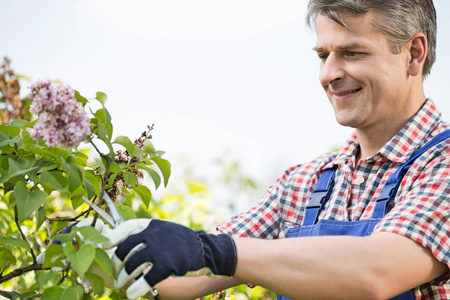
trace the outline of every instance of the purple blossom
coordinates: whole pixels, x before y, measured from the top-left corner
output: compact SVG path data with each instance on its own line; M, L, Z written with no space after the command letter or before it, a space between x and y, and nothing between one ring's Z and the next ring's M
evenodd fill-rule
M50 82L37 82L31 86L31 91L29 98L33 100L30 108L30 112L37 114L39 118L30 133L33 139L36 140L43 138L48 146L53 147L59 146L67 148L71 148L83 141L91 134L90 129L90 120L86 115L81 103L76 100L74 90L66 85L60 85L54 88Z

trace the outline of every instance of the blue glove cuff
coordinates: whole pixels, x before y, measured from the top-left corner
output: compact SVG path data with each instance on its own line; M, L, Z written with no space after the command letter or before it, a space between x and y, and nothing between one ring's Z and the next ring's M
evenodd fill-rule
M234 241L232 237L226 234L212 235L214 234L208 234L203 231L197 231L197 236L199 237L202 248L205 261L205 266L209 267L214 275L218 275L233 276L234 274L237 262L237 254L236 247Z

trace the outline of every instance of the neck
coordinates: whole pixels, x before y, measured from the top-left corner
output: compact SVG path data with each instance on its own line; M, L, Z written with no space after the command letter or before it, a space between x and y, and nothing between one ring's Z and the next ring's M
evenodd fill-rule
M359 151L356 161L356 165L362 159L370 157L374 155L402 129L406 124L420 109L426 100L423 90L414 92L414 97L409 98L408 104L400 108L394 108L392 109L398 113L393 119L392 116L388 122L381 122L373 126L365 128L357 128L356 133L357 139L360 146L360 153Z

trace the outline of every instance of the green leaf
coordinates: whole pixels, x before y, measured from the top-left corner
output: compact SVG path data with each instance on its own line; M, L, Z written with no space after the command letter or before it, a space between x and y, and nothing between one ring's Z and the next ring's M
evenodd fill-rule
M94 114L95 118L99 121L106 127L104 128L108 127L111 122L111 117L109 113L106 108L100 108L102 109L98 109ZM99 123L98 125L100 125Z
M1 132L0 133L0 141L10 140L10 137L7 135Z
M150 154L154 154L156 153L156 149L154 147L152 143L148 138L146 141L145 139L144 145L144 149L145 153Z
M88 101L85 97L81 96L81 94L77 91L75 89L75 97L77 101L83 104L84 107L88 102Z
M95 188L92 184L88 179L85 179L84 182L85 187L88 197L88 199L91 199L97 194Z
M109 170L110 170L111 173L118 173L122 171L120 167L115 161L111 161Z
M16 259L14 255L12 254L11 250L4 248L0 248L0 268L3 269L7 264L12 263L12 264L16 263Z
M116 138L113 143L118 144L119 144L125 147L129 154L133 153L135 150L135 146L128 137L124 136L120 136Z
M40 156L43 158L50 158L54 160L58 163L60 163L60 160L58 155L50 151L44 149L38 148L37 147L32 149L32 153Z
M144 170L149 174L153 181L155 185L155 187L157 190L161 183L161 179L159 174L154 170L144 165L140 164L139 164L136 166L140 169Z
M46 268L55 267L59 267L64 269L65 267L62 261L65 257L62 246L58 244L51 244L47 249L45 253L45 255L43 267Z
M94 121L97 125L98 132L97 133L100 138L106 142L108 139L108 143L112 137L113 133L113 127L111 121L111 117L107 109L103 107L103 108L96 111L94 115L95 118ZM113 153L114 151L110 152Z
M136 174L135 174L131 172L123 172L124 179L124 183L127 185L129 185L134 186L138 181Z
M136 146L135 145L135 149L131 154L131 156L136 157L141 157L143 154L143 150Z
M103 269L106 273L112 277L116 276L115 275L114 267L112 263L110 258L106 252L106 251L100 248L96 248L94 262Z
M67 300L79 300L78 295L75 287L69 287L65 289L59 286L52 286L44 291L42 299L45 300L60 300L62 299Z
M14 191L17 202L19 221L22 222L27 218L43 204L47 198L48 194L42 191L38 190L33 191L29 193L25 183L19 180L16 185Z
M97 127L97 134L101 140L102 139L104 141L109 141L108 133L107 132L106 128L104 124L100 123Z
M89 199L92 199L93 195L90 195L90 186L94 189L94 193L98 195L100 193L101 189L99 180L102 180L98 178L97 178L95 174L91 170L87 170L85 174L86 179L85 180L85 184L87 192L88 190L88 195Z
M31 123L30 121L22 119L15 119L11 121L11 125L17 127L21 128L24 127L28 127L29 123Z
M7 134L9 136L14 137L20 134L20 128L14 126L4 125L0 125L0 132Z
M3 183L9 180L14 177L26 174L26 173L37 169L36 167L29 168L28 166L29 162L26 159L20 158L17 161L11 158L8 158L9 169L5 172L4 173L0 179L0 183Z
M85 275L91 285L93 289L94 294L98 294L102 292L104 290L105 284L103 278L95 274L87 272Z
M79 166L86 166L88 163L88 157L83 154L82 155L78 155L81 153L77 152L75 154L74 152L75 160L75 164Z
M21 139L17 137L13 137L15 138L4 140L0 142L0 146L7 146L13 144L19 143L21 140Z
M158 166L162 173L164 178L164 185L167 186L168 182L171 172L171 166L170 162L166 160L156 156L155 156L151 158Z
M88 296L88 295L84 293L84 288L80 285L76 285L72 287L77 294L78 300L82 300L83 299L88 300L88 299L90 300L91 298L86 298L83 296Z
M108 98L106 94L102 92L97 92L96 95L96 99L104 105L106 103L107 99Z
M42 206L37 210L36 219L37 219L36 224L36 228L38 228L43 224L45 220L46 212L44 206Z
M100 140L101 139L106 144L109 149L109 153L110 157L113 157L114 153L114 150L110 141L110 135L108 135L108 133L104 125L103 124L99 124L97 127L97 134Z
M63 164L66 171L68 172L69 176L69 190L72 194L77 188L81 186L82 180L82 176L77 166L73 163L67 163L65 159L61 156L61 160Z
M78 230L81 234L84 237L85 241L90 241L97 244L103 243L109 241L109 239L104 236L97 231L94 227L88 226L84 226L79 228L78 229Z
M83 277L90 266L94 260L95 254L95 247L90 244L85 244L80 247L77 252L72 244L73 243L67 243L63 248L64 252L72 265L73 268L77 273L80 277Z
M16 247L25 249L29 251L31 250L29 244L24 240L11 237L0 237L0 243L6 245L8 245Z
M132 208L128 206L122 205L121 205L117 207L120 213L125 220L134 219L136 218L136 215Z
M64 233L60 233L56 235L53 237L54 239L63 243L68 243L74 241L77 233L78 231L78 227L74 226L72 226L70 230L70 232Z
M147 187L143 185L138 185L140 186L135 186L132 188L139 196L146 206L148 209L152 195L151 192L148 187Z
M59 182L50 172L44 170L42 171L41 172L41 181L43 186L49 185L52 188L48 189L47 190L53 189L51 190L57 190L63 192L67 192L65 189Z

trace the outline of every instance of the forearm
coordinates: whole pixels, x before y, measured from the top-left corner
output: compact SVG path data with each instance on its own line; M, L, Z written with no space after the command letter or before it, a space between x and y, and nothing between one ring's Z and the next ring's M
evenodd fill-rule
M379 299L391 297L435 278L447 270L446 266L438 262L426 249L407 238L393 234L379 234L378 236L362 237L345 236L296 238L272 241L253 239L236 239L238 261L235 277L245 281L260 285L295 299Z
M202 297L243 283L237 279L229 278L213 278L205 276L200 276L198 277L170 277L157 285L155 286L163 300L182 300L184 299L189 300Z

